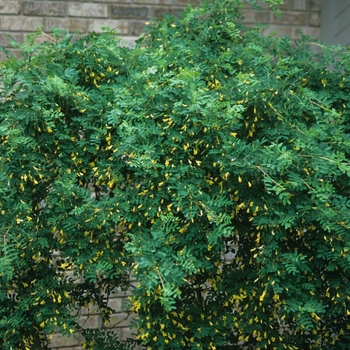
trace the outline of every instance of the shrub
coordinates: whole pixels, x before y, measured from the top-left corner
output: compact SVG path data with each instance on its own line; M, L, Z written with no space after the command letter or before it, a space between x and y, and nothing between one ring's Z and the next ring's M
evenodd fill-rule
M126 81L132 65L125 63L134 53L117 45L115 41L115 34L111 32L100 35L92 34L72 42L72 35L56 32L53 43L26 45L23 59L11 58L2 64L3 83L1 115L1 191L2 228L1 285L1 347L9 349L46 348L46 335L57 329L66 334L82 331L89 341L88 348L101 337L90 330L82 330L76 320L79 309L95 303L107 324L111 312L106 295L116 288L129 289L129 277L133 258L124 250L125 238L119 218L118 195L113 197L112 187L119 183L115 176L119 170L113 165L118 157L111 142L114 131L108 120L116 115L115 93Z
M349 341L349 231L350 225L349 174L349 61L347 52L319 44L317 53L310 38L304 37L296 42L274 36L264 37L259 28L244 28L239 21L239 1L225 0L187 9L181 18L168 17L152 25L133 50L117 45L113 31L89 35L73 42L70 36L57 33L52 44L26 45L23 59L11 58L2 64L1 149L0 172L2 223L1 287L1 337L4 347L22 349L45 346L46 336L56 328L68 334L82 331L87 337L86 347L101 349L105 338L97 332L81 329L71 312L89 303L97 304L107 325L110 313L105 296L115 288L129 288L129 277L132 273L139 281L130 300L130 310L139 313L135 324L138 341L150 349L232 349L240 340L259 349L347 349Z

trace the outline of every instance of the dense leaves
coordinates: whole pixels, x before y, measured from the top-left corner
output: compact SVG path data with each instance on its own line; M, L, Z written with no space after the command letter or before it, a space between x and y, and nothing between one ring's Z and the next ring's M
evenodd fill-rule
M349 317L350 276L349 257L350 210L349 113L349 56L339 48L328 48L305 37L293 43L287 38L263 37L259 29L242 27L239 21L239 2L228 0L187 9L181 18L169 17L152 25L133 50L117 45L113 32L94 34L72 41L70 36L57 33L53 43L26 45L23 59L11 58L2 64L0 181L1 187L1 248L0 343L2 347L21 349L46 347L46 335L57 329L65 333L84 332L88 349L101 349L109 334L105 328L98 332L82 328L71 312L89 304L97 304L108 328L109 313L107 296L111 291L129 288L129 278L132 273L139 281L130 300L130 311L139 313L135 323L139 341L150 349L229 349L239 342L261 349L346 349L350 340Z
M25 56L23 60L11 58L2 65L3 83L1 121L1 195L2 224L1 288L1 334L2 348L44 348L46 341L45 334L51 333L56 327L68 334L82 331L90 339L93 333L79 328L76 317L80 308L95 304L107 322L112 311L108 306L108 296L116 289L127 289L129 285L130 268L134 260L125 250L125 237L117 203L119 199L111 191L120 167L115 168L113 164L114 149L111 143L112 128L106 120L114 114L115 86L121 85L126 78L125 58L127 50L118 47L113 33L98 36L94 34L71 43L71 36L62 36L58 33L54 44L44 44L37 47L34 55Z

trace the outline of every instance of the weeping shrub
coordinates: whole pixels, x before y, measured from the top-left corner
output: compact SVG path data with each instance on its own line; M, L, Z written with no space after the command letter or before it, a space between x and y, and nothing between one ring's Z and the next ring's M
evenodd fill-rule
M133 342L119 343L113 334L108 297L113 291L130 289L130 275L139 281L129 301L129 310L138 314L134 322L137 341L149 349L233 349L239 342L261 349L346 349L349 342L349 231L350 225L349 174L349 56L340 48L330 48L317 42L317 54L311 38L305 37L295 42L285 37L263 36L260 28L244 28L240 21L240 1L225 0L218 2L206 2L196 8L188 7L180 18L170 16L152 24L133 50L119 45L113 31L89 35L73 40L71 35L56 31L52 42L36 45L34 39L23 46L21 58L10 58L1 64L0 170L1 240L0 344L7 349L47 348L47 336L56 329L70 336L82 331L87 349L124 349L133 347ZM105 325L98 331L83 329L73 312L89 304L97 305Z

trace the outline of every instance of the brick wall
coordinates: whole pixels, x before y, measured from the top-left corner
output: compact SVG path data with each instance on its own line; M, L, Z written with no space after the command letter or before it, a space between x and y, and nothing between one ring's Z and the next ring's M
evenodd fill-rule
M145 23L154 17L159 17L167 13L175 13L182 10L188 3L197 4L200 0L95 0L85 1L53 0L49 1L43 0L0 0L0 46L8 46L8 40L5 34L10 34L17 42L22 42L27 34L42 26L44 31L49 32L52 28L57 27L73 32L78 31L82 33L88 33L92 31L101 31L102 25L117 29L126 40L133 40L142 33ZM297 38L300 30L312 36L319 37L320 27L320 6L321 0L285 0L285 4L280 8L284 11L282 17L276 18L263 3L263 12L256 12L248 5L244 11L246 23L253 24L257 22L271 25L267 32L274 30L280 34L289 35L293 38Z
M8 40L5 34L10 34L17 42L22 42L27 34L35 30L39 26L43 26L44 31L49 32L52 28L57 27L73 32L78 31L82 33L88 33L92 31L101 31L102 25L117 29L126 40L132 41L142 33L145 23L154 17L159 17L167 13L175 13L182 10L188 2L195 4L200 0L97 0L85 1L53 0L49 1L43 0L0 0L0 46L8 46ZM285 0L285 4L280 8L284 11L280 18L275 17L264 3L262 12L256 12L249 5L244 9L245 22L250 25L257 23L268 24L269 28L265 32L275 31L282 35L288 35L295 39L300 36L299 31L318 38L320 31L320 22L321 0ZM118 312L113 317L119 337L124 340L133 335L128 326L131 318L125 319L126 314L122 307L124 294L118 294L110 299L111 306L115 307ZM81 350L81 335L67 339L55 333L52 337L52 349L58 350ZM96 310L81 310L82 322L92 327L99 327L100 319Z
M245 22L251 24L260 23L269 25L269 28L264 32L268 33L274 31L281 35L287 35L294 39L300 38L300 31L319 40L320 35L321 0L284 0L284 4L280 8L282 11L282 17L275 17L272 12L268 10L267 5L263 3L263 11L259 12L254 11L248 6L244 12L245 18Z
M128 314L125 307L125 299L131 293L120 292L110 296L108 304L110 307L116 311L111 317L109 327L113 329L118 335L119 340L124 341L135 336L136 330L130 330L129 326L131 321L136 315L134 314ZM65 337L58 333L50 335L50 349L55 350L82 350L83 337L79 333L69 337ZM80 315L80 325L84 328L90 328L97 329L103 324L97 308L93 306L82 308ZM140 350L141 346L134 349L136 350Z
M88 33L93 31L100 32L102 26L108 26L112 28L116 28L118 32L127 39L133 40L142 33L146 21L148 21L152 18L161 16L166 13L175 13L180 11L190 2L195 5L199 0L121 0L117 1L109 0L77 1L53 0L49 1L43 0L2 0L0 3L0 46L8 46L8 40L5 35L10 33L14 40L22 42L27 34L42 26L44 31L49 32L52 28L57 27L73 32L78 31L82 33Z

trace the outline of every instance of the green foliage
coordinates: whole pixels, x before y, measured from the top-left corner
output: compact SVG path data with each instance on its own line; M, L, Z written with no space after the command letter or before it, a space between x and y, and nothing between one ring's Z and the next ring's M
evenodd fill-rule
M130 56L127 49L119 48L115 41L115 34L111 32L100 36L93 34L73 42L71 35L56 33L54 43L37 45L34 54L24 52L24 59L11 58L2 64L3 85L2 89L1 146L1 228L2 232L1 249L1 347L11 349L46 348L46 335L57 328L64 333L89 332L78 325L76 316L80 308L94 303L101 313L104 321L108 322L111 313L106 296L116 288L128 290L130 271L133 259L124 249L125 239L117 207L118 197L113 197L112 189L117 169L112 168L114 155L111 144L111 127L107 123L107 118L114 113L115 86L121 85L126 78L125 60ZM87 333L91 339L94 333Z
M0 123L1 245L0 345L6 349L46 348L46 335L57 329L65 333L84 332L87 348L124 349L130 345L118 342L105 326L99 331L83 330L72 311L96 303L106 324L112 311L105 296L117 288L128 289L130 273L139 281L130 300L130 310L139 313L134 323L138 333L137 340L150 349L232 349L240 340L259 349L347 349L349 341L350 250L349 125L349 56L340 49L320 45L317 53L307 36L294 43L287 38L263 37L258 29L246 29L239 23L239 1L225 0L187 9L181 18L169 17L153 24L134 49L120 47L112 31L91 35L72 41L70 36L57 32L53 43L27 45L22 59L11 58L1 65L2 99Z

